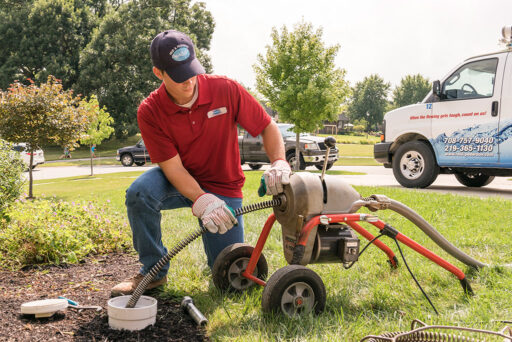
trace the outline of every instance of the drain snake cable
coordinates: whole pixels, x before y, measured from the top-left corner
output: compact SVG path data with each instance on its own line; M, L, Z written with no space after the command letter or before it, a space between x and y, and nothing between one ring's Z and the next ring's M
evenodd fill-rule
M406 260L402 250L397 239L390 235L386 234L386 232L383 232L375 237L366 244L359 254L359 258L369 246L372 245L375 240L377 240L383 236L388 236L392 238L395 242L399 251L403 261L409 273L424 296L432 307L434 311L438 316L439 314L436 308L424 290L421 286L411 270ZM344 265L343 267L348 270L349 269L357 262L353 261L347 266Z
M464 327L454 326L434 325L430 326L420 320L414 319L411 325L411 330L407 332L403 331L399 332L389 332L378 336L372 335L367 336L360 340L360 342L366 341L369 342L485 342L490 340L485 338L482 340L461 335L464 333L473 333L503 338L501 342L512 342L512 328L507 326L498 332L486 330ZM428 329L435 330L455 330L460 332L458 335L450 334L437 331L427 331ZM420 327L416 329L416 324L420 325Z
M144 277L131 296L125 308L134 308L140 298L144 292L147 286L155 277L162 268L176 255L188 245L206 232L208 231L205 227L200 227L180 241L164 256L156 263ZM234 210L236 217L242 215L255 211L280 206L283 201L282 197L275 197L271 200L248 205Z

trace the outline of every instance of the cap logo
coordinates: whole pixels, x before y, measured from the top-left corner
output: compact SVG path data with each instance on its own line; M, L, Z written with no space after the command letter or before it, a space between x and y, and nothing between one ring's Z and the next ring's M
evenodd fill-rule
M170 54L172 59L175 61L180 62L188 59L191 56L188 46L184 45L178 45L175 49L171 50Z

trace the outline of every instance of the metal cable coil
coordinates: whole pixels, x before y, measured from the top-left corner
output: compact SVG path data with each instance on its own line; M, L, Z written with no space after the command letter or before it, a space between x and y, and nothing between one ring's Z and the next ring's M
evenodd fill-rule
M147 286L164 266L176 255L189 244L207 231L207 228L201 227L183 239L174 246L169 253L160 259L150 270L144 277L137 287L126 305L126 308L134 308L136 304L144 292ZM281 199L277 197L271 200L253 204L250 204L234 210L236 216L243 215L255 211L275 207L281 205Z
M429 326L420 320L416 319L412 321L411 327L411 331L405 332L392 332L383 334L378 336L370 335L363 338L360 342L366 341L371 342L484 342L491 341L486 338L482 340L461 335L463 333L471 333L490 336L499 337L502 342L512 341L512 328L507 326L498 332L473 328L454 326L433 325ZM443 333L435 331L427 331L427 329L448 330L455 330L459 331L459 335ZM415 327L419 324L419 328Z
M480 342L480 340L475 339L462 336L461 335L457 336L452 334L448 334L436 332L421 331L409 334L406 332L396 332L386 333L377 337L373 337L368 340L368 342L387 342L391 341L396 342ZM408 334L409 335L399 336L404 334Z

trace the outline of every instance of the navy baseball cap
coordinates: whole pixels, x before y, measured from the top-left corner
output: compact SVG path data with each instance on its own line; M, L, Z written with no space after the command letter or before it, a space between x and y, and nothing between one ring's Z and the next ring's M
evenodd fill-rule
M185 34L181 32L173 30L168 30L158 34L153 40L151 44L150 51L153 65L159 69L165 71L174 82L181 83L196 75L205 73L204 69L197 58L194 49L194 45L191 39Z

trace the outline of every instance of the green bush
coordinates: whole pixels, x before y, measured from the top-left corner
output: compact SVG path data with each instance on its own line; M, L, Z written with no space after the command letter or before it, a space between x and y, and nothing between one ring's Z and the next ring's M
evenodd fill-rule
M12 144L0 139L0 218L5 217L5 211L8 207L11 204L20 197L25 181L22 175L25 167L18 152L12 150Z
M90 254L98 254L127 249L131 242L126 223L118 214L108 215L106 205L100 206L93 202L83 203L72 203L44 198L32 201L18 200L8 210L10 221L0 221L0 266L9 269L19 269L30 264L45 264L78 263Z

